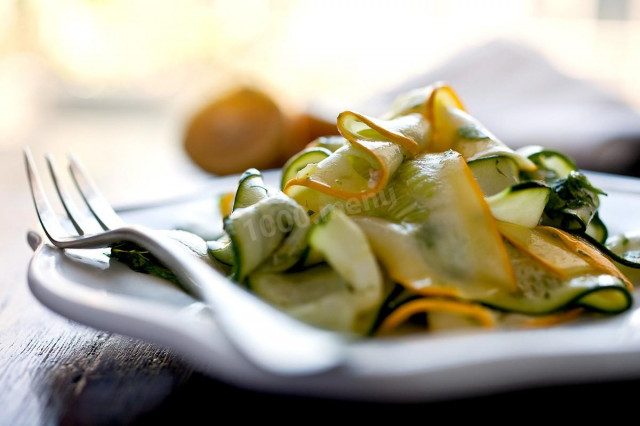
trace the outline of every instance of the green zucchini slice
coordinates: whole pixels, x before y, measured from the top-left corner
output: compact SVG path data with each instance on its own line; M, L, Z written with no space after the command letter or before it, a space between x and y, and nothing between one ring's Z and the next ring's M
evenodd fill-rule
M510 157L504 156L491 156L474 160L468 162L468 165L485 196L492 196L519 182L519 167L515 160Z
M314 141L309 145L329 150L330 152L334 152L340 148L348 143L348 142L344 137L340 136L323 136L325 137L320 137Z
M533 172L523 172L526 178L531 179L542 180L546 182L559 179L565 179L569 173L578 169L572 159L557 151L546 149L542 146L533 145L520 148L516 152L529 158L539 168Z
M633 234L626 234L614 236L607 240L606 247L611 254L615 255L614 261L615 260L624 265L629 267L640 268L640 234L637 233Z
M596 217L599 206L599 195L606 195L604 192L594 187L583 174L579 172L574 162L563 154L556 151L545 149L539 146L528 146L517 151L526 156L539 168L534 171L521 171L521 179L542 181L551 187L552 191L544 213L543 224L556 227L578 235L589 234L595 239L601 241L606 235L606 228L600 219ZM594 225L590 223L595 220Z
M536 166L533 162L524 156L514 151L497 138L477 120L466 112L458 108L450 108L445 105L436 107L436 114L440 113L442 118L442 130L447 129L441 136L444 140L449 139L443 145L451 148L458 152L469 162L477 159L495 156L504 156L512 158L518 165L519 169L524 170L535 170Z
M306 246L306 236L309 226L309 219L303 208L286 196L280 194L262 200L248 207L234 210L230 216L225 219L225 228L231 240L234 253L234 279L241 282L253 271L266 261L268 266L272 270L286 270L298 262Z
M207 250L209 255L218 261L226 265L232 266L235 260L235 256L231 240L226 232L223 236L216 240L211 241L207 241Z
M366 324L359 325L359 320L368 317L361 314L359 295L354 293L350 284L338 273L325 263L299 272L280 273L272 272L255 272L249 276L248 283L251 290L262 299L300 320L315 326L338 331L351 332L366 329Z
M322 212L323 215L318 223L314 225L309 234L309 244L311 248L322 254L326 260L349 284L356 298L358 307L362 310L368 310L379 304L382 298L383 280L381 271L364 233L348 216L338 209L333 209L328 212Z
M632 295L621 279L607 274L594 272L565 278L561 278L551 272L533 259L526 253L507 243L509 253L518 281L519 292L496 292L479 297L475 300L495 309L532 315L542 315L573 307L584 307L596 312L609 313L618 313L629 309L632 303Z
M608 238L604 244L587 234L580 236L596 247L614 261L619 264L625 267L635 269L640 269L640 234L634 233L615 235ZM634 273L633 276L638 275Z
M249 169L243 173L240 179L234 200L233 210L244 208L253 205L261 200L269 197L269 191L264 182L261 173L256 169Z
M311 147L313 148L308 148L300 152L289 159L282 168L281 189L283 189L288 181L296 177L297 173L309 164L316 164L331 155L331 151L325 148L319 147Z
M427 154L406 162L401 166L386 190L393 203L378 210L367 212L368 216L353 218L365 233L375 254L395 281L424 294L460 292L466 292L498 287L513 290L516 286L512 268L494 219L487 205L485 198L460 154L452 151L442 153Z
M608 235L608 231L606 226L600 218L597 212L593 218L589 223L584 233L597 242L603 244L607 241Z
M550 188L534 181L514 185L486 199L494 217L498 220L517 224L525 227L532 228L538 225L549 197Z

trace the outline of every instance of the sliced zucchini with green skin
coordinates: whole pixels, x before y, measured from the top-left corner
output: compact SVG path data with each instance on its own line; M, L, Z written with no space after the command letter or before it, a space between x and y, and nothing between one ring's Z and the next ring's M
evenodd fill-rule
M209 255L218 261L226 265L232 266L235 260L235 256L231 240L228 234L224 234L223 236L216 240L211 241L207 241L208 253Z
M494 217L498 220L516 224L529 228L533 228L539 223L548 200L550 191L550 188L537 182L529 181L508 188L499 193L487 198L487 201Z
M608 237L608 231L606 226L600 218L598 213L596 212L595 216L592 219L587 226L585 233L594 240L601 244L605 243Z
M605 254L614 261L625 267L635 269L640 269L640 234L636 233L615 235L608 238L604 245L586 233L580 236L589 242ZM635 276L638 274L632 274Z
M549 268L509 242L504 241L516 278L517 288L512 291L496 286L481 288L458 287L459 291L456 296L461 299L480 303L495 309L534 315L548 314L570 307L583 306L595 311L612 313L621 312L630 307L631 294L622 280L584 262L575 265L567 264L565 278L553 272ZM420 247L415 244L415 240L403 225L383 221L373 218L354 218L367 234L381 242L383 248L373 245L382 253L400 253L395 263L388 264L391 268L399 263L402 267L400 275L393 269L387 269L391 276L401 281L403 277L398 275L415 276L423 274L424 270L421 265L422 258L419 254ZM395 307L413 292L408 292L392 300ZM574 255L567 260L576 260ZM555 260L562 261L561 256ZM384 260L389 261L388 255Z
M347 140L341 136L323 136L325 137L320 137L311 143L311 145L319 148L323 148L329 150L330 152L334 152L346 144L347 144Z
M335 208L322 216L321 221L315 224L309 234L309 244L312 249L322 254L328 263L349 283L357 300L357 307L361 310L368 310L379 304L382 300L383 284L382 274L364 233L347 215L338 209Z
M283 189L288 181L296 177L297 173L309 164L316 164L331 155L331 151L325 148L319 147L311 147L313 148L308 148L291 157L285 164L282 169L281 189Z
M249 169L243 173L240 179L234 200L233 209L234 210L247 207L253 205L261 200L269 197L269 192L263 180L261 173L256 169Z
M269 266L273 269L287 269L296 263L304 251L306 244L306 237L309 226L309 219L302 207L283 194L279 194L260 201L248 207L234 210L230 216L225 219L225 229L231 239L234 252L234 279L241 282L255 269L269 259Z
M310 223L308 218L301 207L297 206L296 210L291 210L291 216L299 218L284 224L284 228L291 227L291 231L288 233L280 246L261 266L261 270L273 272L278 272L288 270L300 262L308 248L307 237L310 227ZM281 222L278 226L283 226Z
M423 155L402 164L385 190L393 201L392 205L366 212L367 216L353 218L367 236L373 250L392 278L399 283L427 295L458 292L467 293L497 287L514 290L516 286L514 275L500 234L483 195L464 159L453 150L442 153Z
M557 151L546 149L541 146L534 145L523 147L515 151L528 158L540 168L534 172L524 173L528 179L541 179L545 181L559 179L563 179L567 177L571 171L577 170L577 166L572 159Z
M517 163L511 157L503 156L492 156L474 160L468 162L468 165L486 197L496 194L513 185L519 182L519 168Z
M248 283L251 290L262 299L300 320L315 326L338 331L348 332L364 330L368 327L359 324L360 312L358 295L353 292L352 287L343 277L326 264L322 264L299 272L287 273L275 273L257 272L249 276Z
M517 267L521 291L517 293L498 292L484 297L480 297L476 301L490 308L500 311L537 316L546 315L575 307L583 307L595 312L610 314L620 313L630 308L633 302L632 295L621 280L609 275L591 275L575 277L566 281L562 281L552 276L546 270L535 268L533 269ZM371 329L370 334L374 333L387 316L394 310L406 303L422 297L406 291L402 286L398 286L388 296L382 304L377 317Z
M478 297L476 301L498 310L534 315L542 315L573 307L584 307L590 310L603 313L617 313L622 312L630 308L632 303L632 296L629 290L621 279L611 275L597 273L583 274L563 279L551 273L527 254L507 243L507 245L518 280L519 293L497 292Z
M552 189L543 217L543 224L556 227L580 235L586 232L597 240L603 241L602 237L606 237L606 228L600 219L595 218L599 205L599 195L606 195L604 192L594 187L583 174L579 172L574 162L564 154L538 146L522 147L518 152L525 155L537 165L538 169L533 172L521 172L521 178L528 180L541 180L547 183ZM591 224L595 219L595 224Z
M510 312L521 313L531 315L545 315L573 307L584 307L592 311L607 314L614 314L623 312L629 309L633 302L633 296L619 278L608 275L591 275L573 278L555 291L550 291L547 296L535 298L515 297L488 297L478 302L495 309Z
M435 109L436 117L440 112L442 121L439 140L440 148L435 147L436 151L449 147L460 153L468 162L478 159L495 156L507 156L515 160L521 170L535 170L536 165L524 156L514 151L497 138L476 119L461 109L444 106Z
M617 257L616 261L630 267L640 267L640 234L636 233L637 234L626 234L614 236L607 240L606 247Z
M584 307L596 312L609 313L618 313L629 309L632 303L632 295L623 281L619 278L595 269L585 272L574 274L565 278L553 273L527 253L508 242L505 242L513 266L517 276L518 292L507 292L499 291L476 296L473 300L495 309L503 311L521 313L531 315L544 315L572 307Z

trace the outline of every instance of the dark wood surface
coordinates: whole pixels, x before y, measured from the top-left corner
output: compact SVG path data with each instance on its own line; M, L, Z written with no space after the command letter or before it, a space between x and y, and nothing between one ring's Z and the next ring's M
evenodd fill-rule
M31 251L26 241L26 230L39 228L29 194L20 147L0 150L0 425L34 424L99 424L128 423L160 406L193 375L192 369L165 349L125 337L99 331L74 323L49 311L32 296L26 283L26 273ZM178 194L207 179L199 175L181 155L179 145L168 144L175 131L170 120L164 120L162 111L64 111L49 120L44 118L28 142L42 169L42 154L52 152L62 157L71 151L79 154L101 183L101 188L109 198L127 204ZM132 138L147 141L148 145L131 144ZM163 181L167 167L173 177Z
M304 412L307 419L340 418L345 412L356 415L361 421L387 413L398 419L410 415L415 419L434 419L436 415L460 416L485 414L495 417L505 406L545 418L546 411L559 407L564 410L578 403L585 409L571 408L572 414L611 409L634 403L637 398L640 382L636 381L558 387L505 393L498 395L429 404L398 405L346 402L266 394L238 389L196 372L170 350L129 338L96 330L74 323L47 310L29 292L26 281L26 270L31 254L25 236L27 229L38 229L24 174L20 149L0 151L0 425L45 424L156 424L176 420L213 423L222 412L230 412L238 421L258 415L265 419L301 421L294 413ZM69 151L78 153L92 171L108 198L124 204L173 195L195 187L208 179L190 168L175 142L179 128L170 123L161 125L157 113L142 112L125 116L109 113L91 114L79 120L77 111L67 118L60 117L38 129L39 138L32 143L36 155L49 151L63 154ZM140 162L146 152L147 165ZM132 141L149 141L135 146Z

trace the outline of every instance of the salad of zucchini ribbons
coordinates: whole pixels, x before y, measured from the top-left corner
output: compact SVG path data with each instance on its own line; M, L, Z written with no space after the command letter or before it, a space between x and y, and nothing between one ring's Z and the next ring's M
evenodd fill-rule
M220 206L224 220L224 234L213 242L184 231L166 231L188 249L262 299L304 322L331 330L368 335L468 327L542 327L564 322L585 314L620 314L632 306L632 284L619 268L640 268L640 240L621 236L608 238L607 229L598 214L599 197L606 194L594 187L567 156L535 145L513 151L468 113L451 86L439 83L401 95L383 118L377 118L346 110L336 118L340 136L320 137L284 164L280 189L266 187L260 172L251 168L241 176L236 192L222 196ZM174 275L146 251L128 242L114 244L110 255L135 270L160 276L179 284Z

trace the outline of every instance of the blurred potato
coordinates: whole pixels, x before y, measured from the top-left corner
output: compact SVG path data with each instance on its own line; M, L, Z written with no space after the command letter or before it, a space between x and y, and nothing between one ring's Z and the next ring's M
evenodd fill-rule
M320 136L337 134L336 124L305 113L287 117L270 97L258 90L249 88L241 88L214 100L199 111L191 120L187 127L184 140L184 148L193 161L205 170L218 175L240 173L251 167L266 169L280 166L292 155L304 148L306 144Z
M266 95L256 90L244 88L233 92L214 101L201 110L192 120L187 129L183 146L192 159L205 170L220 175L230 174L240 172L252 167L261 168L268 168L273 166L279 158L286 127L285 118L276 104Z

